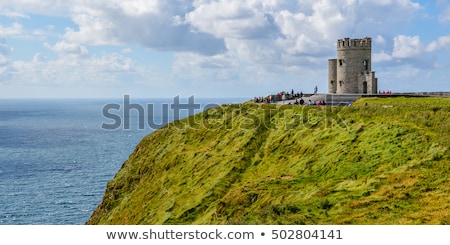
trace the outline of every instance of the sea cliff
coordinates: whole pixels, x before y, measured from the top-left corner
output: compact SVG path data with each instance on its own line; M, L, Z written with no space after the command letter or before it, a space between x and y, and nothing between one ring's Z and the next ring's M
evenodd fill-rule
M450 224L450 99L440 98L400 98L363 98L346 107L281 105L248 103L233 105L224 105L169 124L144 137L115 176L107 185L102 202L86 224Z

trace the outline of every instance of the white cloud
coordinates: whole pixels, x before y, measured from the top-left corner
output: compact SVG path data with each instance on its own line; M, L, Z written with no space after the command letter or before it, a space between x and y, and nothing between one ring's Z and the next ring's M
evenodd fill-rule
M32 63L46 62L47 60L47 58L43 55L41 53L37 53L33 56Z
M125 48L121 50L121 53L126 54L132 53L134 51L130 48Z
M12 52L13 54L14 48L12 47L8 44L4 42L3 43L0 39L0 54L6 55L10 55Z
M230 59L229 54L221 54L213 56L208 57L196 54L190 53L181 53L177 55L174 65L174 69L192 69L196 68L213 70L216 69L227 69L236 68L237 64L231 61L234 59Z
M136 44L157 50L183 51L188 51L211 55L219 53L224 51L225 47L223 40L218 39L209 34L192 32L189 25L181 23L174 23L175 16L183 16L187 13L186 10L192 8L188 1L164 1L160 0L150 1L104 1L89 1L71 8L72 15L72 20L78 25L78 29L67 28L64 38L72 42L93 45L114 45L128 43Z
M439 16L439 20L444 23L450 22L450 6L447 7L441 12Z
M28 15L21 13L9 10L10 9L1 9L0 7L0 16L4 16L12 18L21 18L30 19L30 17Z
M410 0L360 0L359 2L362 4L371 4L377 6L388 7L395 6L402 7L405 9L417 9L421 8L420 4L412 1Z
M45 1L41 0L16 0L12 1L3 1L0 4L0 8L6 11L19 16L10 16L15 17L27 18L28 14L25 13L31 13L44 15L49 16L68 16L70 5L77 5L82 4L83 0L69 0L65 1L55 0L49 0Z
M111 2L116 2L118 5L127 15L132 16L139 16L151 14L158 14L161 8L162 2L158 1L138 0L121 0L117 1L113 1Z
M431 52L438 51L444 49L450 49L450 36L441 36L443 37L439 37L436 41L431 42L426 48L426 51Z
M376 39L375 37L375 42L379 44L384 45L386 42L385 38L383 36L379 35L377 35Z
M265 64L272 63L280 63L282 55L283 50L276 46L273 40L268 39L262 40L249 40L227 39L227 48L231 54L229 57L249 63Z
M225 80L229 81L233 79L237 81L239 77L239 65L236 59L232 57L230 53L211 56L205 56L193 53L180 53L176 55L175 60L172 66L173 74L179 79L187 81L199 82L207 80L211 82L219 82Z
M186 23L188 23L197 31L211 34L218 38L228 38L249 39L269 37L277 34L277 29L274 23L272 15L264 12L259 8L252 8L248 2L237 0L221 0L200 5L194 10L186 14Z
M366 28L370 24L381 22L400 22L410 18L420 5L409 0L349 0L336 2L331 0L307 0L299 2L290 1L260 0L241 1L237 0L220 0L216 1L198 0L183 0L173 1L155 0L151 1L141 0L102 0L92 1L78 0L58 1L16 0L3 6L19 13L40 13L69 15L78 28L67 28L63 38L69 42L90 45L114 45L131 43L158 50L163 50L199 53L205 55L217 55L233 47L229 43L230 39L244 42L243 46L249 40L255 39L260 40L266 39L258 46L264 46L269 50L275 50L283 55L324 55L333 51L336 39L352 35L367 35L367 29L376 34L377 27Z
M36 53L33 57L31 61L12 61L8 63L5 70L2 75L9 78L4 80L10 83L27 85L28 84L43 84L50 85L54 84L63 85L73 85L82 86L86 85L105 86L114 85L123 86L129 82L128 78L135 78L130 82L147 80L152 82L152 78L148 76L151 68L140 65L128 58L119 54L113 53L97 56L82 57L69 55L61 56L57 59L49 59L40 53ZM70 45L60 48L65 51L71 50Z
M392 55L392 57L397 58L411 58L416 57L422 54L424 49L419 36L411 36L413 37L402 35L400 35L394 38L394 45Z
M57 42L54 46L52 46L47 43L45 43L45 47L46 47L59 54L64 55L76 56L80 57L87 56L88 52L87 48L82 45L74 43L69 43L65 41L59 41L61 42Z
M373 62L375 63L379 63L388 61L392 61L393 59L391 55L386 53L384 52L386 51L383 51L379 53L374 53L372 59Z
M0 70L1 68L0 74L4 72L5 71L5 67L9 62L10 61L8 57L10 55L14 52L14 48L12 47L8 44L0 40Z
M0 53L0 65L2 66L6 65L9 61L8 58L4 55Z
M64 38L72 42L89 44L92 45L116 45L120 43L119 39L113 34L117 29L116 25L108 20L99 16L91 15L83 13L79 13L72 16L72 20L79 26L79 30L75 30L72 28L66 28L66 32Z
M433 41L428 44L423 44L419 36L410 36L400 35L393 38L393 48L392 53L386 53L384 50L373 54L372 62L377 63L381 63L385 70L391 66L400 67L407 67L409 68L413 67L415 72L419 71L444 69L444 67L449 67L446 63L447 57L446 50L450 50L450 36L442 36ZM401 77L402 78L408 77L407 68L405 68Z
M40 29L37 29L33 31L32 34L36 36L42 36L46 35L46 32Z
M393 50L392 57L397 58L409 58L416 57L423 54L448 49L450 49L450 36L442 36L433 41L426 45L422 43L419 36L410 36L400 35L393 38L394 44Z
M23 33L23 27L22 25L17 23L13 23L11 26L7 27L0 25L0 38L10 37L15 36L17 36Z
M396 72L395 77L401 79L408 79L417 77L422 71L420 68L407 65L407 66L402 67L399 71Z

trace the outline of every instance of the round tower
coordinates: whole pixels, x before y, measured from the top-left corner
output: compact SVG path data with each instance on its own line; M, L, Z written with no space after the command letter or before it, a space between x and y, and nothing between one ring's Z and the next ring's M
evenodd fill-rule
M363 81L366 73L371 72L371 38L367 37L363 39L353 39L347 38L338 40L337 44L336 79L336 93L340 94L344 94L367 93L367 81ZM331 79L329 82L331 87Z
M337 59L329 59L328 62L328 92L332 94L336 93L337 91Z

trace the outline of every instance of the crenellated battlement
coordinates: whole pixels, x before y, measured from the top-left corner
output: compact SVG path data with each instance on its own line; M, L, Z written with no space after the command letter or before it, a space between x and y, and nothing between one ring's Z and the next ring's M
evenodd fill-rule
M370 37L366 37L362 39L353 39L347 38L343 39L339 39L337 43L337 48L339 49L343 49L362 48L371 48L372 44L372 40Z

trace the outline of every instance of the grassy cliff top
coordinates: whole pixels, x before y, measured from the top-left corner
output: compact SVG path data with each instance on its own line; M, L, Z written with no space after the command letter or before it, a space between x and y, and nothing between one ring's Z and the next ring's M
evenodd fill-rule
M102 202L86 224L450 224L450 99L438 98L400 98L366 98L358 100L350 107L322 107L243 104L222 106L170 124L148 135L141 141L116 175L108 184Z

